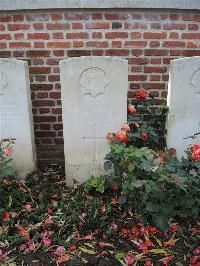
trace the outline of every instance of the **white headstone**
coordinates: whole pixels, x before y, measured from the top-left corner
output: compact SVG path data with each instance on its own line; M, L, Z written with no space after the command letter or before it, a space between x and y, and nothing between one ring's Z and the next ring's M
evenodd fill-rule
M178 158L181 158L182 156L186 157L185 151L190 144L200 144L200 134L196 139L186 138L192 136L196 133L200 132L200 57L192 57L188 58L177 59L172 61L170 67L170 77L168 91L168 103L169 111L167 125L167 144L168 148L172 147L176 149Z
M14 145L13 164L14 169L16 173L20 176L24 177L28 173L35 169L35 151L33 127L32 108L30 88L28 68L28 63L23 61L11 59L0 59L0 139L7 138L16 138L16 144Z
M109 147L106 138L108 132L116 132L127 119L127 100L128 78L128 63L126 60L112 57L81 57L62 60L60 61L61 77L61 88L63 117L64 145L66 174L68 186L72 184L74 179L82 182L92 175L98 175L104 173L103 167L105 155L109 152Z

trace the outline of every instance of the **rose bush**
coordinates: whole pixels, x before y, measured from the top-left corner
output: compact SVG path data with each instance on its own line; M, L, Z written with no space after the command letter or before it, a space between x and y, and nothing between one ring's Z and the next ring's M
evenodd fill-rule
M199 198L200 186L199 176L200 178L200 145L194 145L187 150L188 155L187 159L183 158L180 162L176 157L176 153L174 149L164 150L164 142L160 145L162 137L159 133L158 128L158 122L161 116L165 121L164 116L167 110L166 106L159 106L152 110L152 100L145 90L141 90L136 93L134 104L128 103L129 119L130 123L123 125L119 131L115 133L109 133L107 137L110 143L111 152L105 156L105 170L111 170L111 173L104 177L106 181L103 185L112 188L116 186L121 194L118 202L127 206L132 206L136 214L140 216L143 222L152 222L158 227L164 230L168 225L168 221L172 218L177 220L186 219L195 219L199 216L200 210L200 202ZM142 123L141 117L146 117Z
M13 174L13 169L11 165L10 164L12 160L12 156L11 158L13 151L13 145L15 142L15 140L13 139L4 139L0 141L0 178L2 178L8 176L12 176Z

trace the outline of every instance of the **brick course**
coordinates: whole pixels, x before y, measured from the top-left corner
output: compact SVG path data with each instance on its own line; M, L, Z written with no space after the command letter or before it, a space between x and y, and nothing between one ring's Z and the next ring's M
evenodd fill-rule
M136 90L143 87L149 90L150 94L155 96L155 103L159 103L160 99L165 99L167 95L168 73L170 61L173 59L188 56L200 56L200 16L198 11L183 11L134 10L99 11L70 11L66 12L61 10L44 12L38 11L26 12L6 12L0 13L0 58L16 58L28 61L30 74L36 142L38 160L60 160L64 159L63 150L62 115L60 88L59 60L70 57L85 56L117 56L128 59L129 65L129 87L128 98L134 97Z

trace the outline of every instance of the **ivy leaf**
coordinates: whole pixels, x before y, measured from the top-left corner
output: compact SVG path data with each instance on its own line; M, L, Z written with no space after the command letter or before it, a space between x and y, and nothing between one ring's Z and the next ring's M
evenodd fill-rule
M128 198L124 196L120 196L118 199L118 203L122 205L122 204L126 203L127 199Z
M110 161L106 161L104 164L104 168L106 172L107 171L111 169L112 167L112 163Z
M92 250L87 249L83 247L79 247L79 249L83 252L87 254L93 255L97 254L97 252Z
M157 216L159 215L155 216L154 215L153 220L154 224L159 228L164 231L168 226L166 217L162 216Z

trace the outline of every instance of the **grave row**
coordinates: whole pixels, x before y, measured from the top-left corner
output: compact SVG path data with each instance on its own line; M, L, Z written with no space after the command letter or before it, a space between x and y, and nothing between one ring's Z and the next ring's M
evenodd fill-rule
M82 182L88 177L92 175L99 175L104 173L103 165L105 155L109 152L109 147L106 138L107 132L116 132L127 119L128 62L126 60L112 57L81 57L60 60L61 80L61 95L63 115L63 127L66 177L68 185L72 184L74 179ZM34 138L32 107L30 92L30 86L28 68L27 62L13 59L0 59L0 139L7 138L16 138L16 143L13 158L13 165L16 173L20 176L24 176L35 169L36 165L36 156ZM194 143L195 140L184 138L200 131L200 57L192 57L173 60L170 66L168 93L168 101L169 110L167 122L167 144L168 148L172 147L176 148L179 159L184 154L184 151L189 144Z

